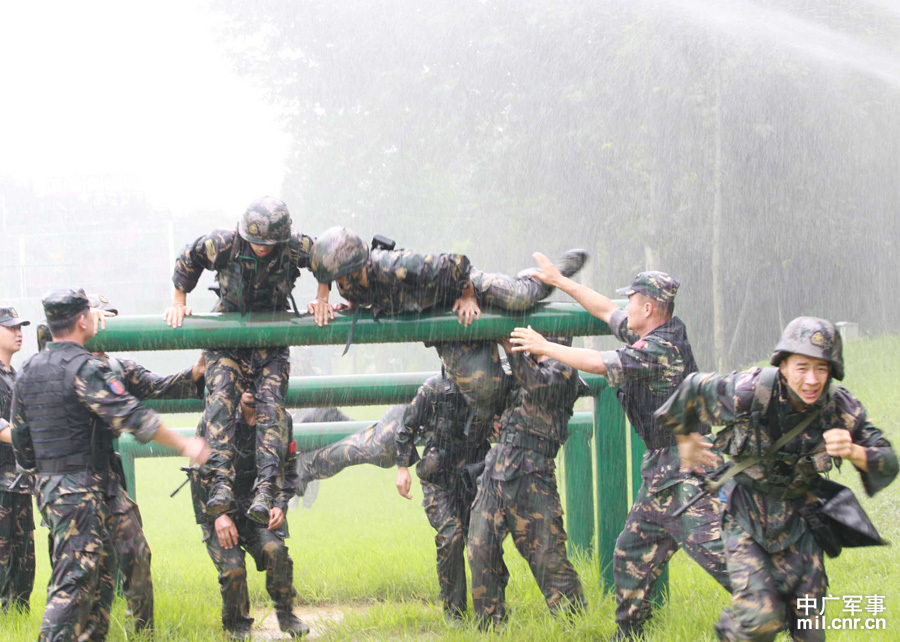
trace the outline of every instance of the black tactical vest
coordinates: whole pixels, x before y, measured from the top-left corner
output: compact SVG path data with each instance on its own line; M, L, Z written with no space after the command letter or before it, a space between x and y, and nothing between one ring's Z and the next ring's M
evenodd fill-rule
M109 468L112 449L112 432L105 423L88 411L75 394L74 381L78 371L91 356L83 347L73 343L65 343L60 349L38 353L26 363L17 380L18 389L30 430L38 471L44 473L72 473L90 469L100 472Z
M11 416L11 407L15 375L11 372L0 370L0 417L9 423ZM7 472L14 472L15 468L15 463L14 452L11 444L0 442L0 473Z
M684 362L683 372L672 384L658 391L651 391L644 379L630 379L617 389L617 396L630 422L638 434L644 441L648 449L666 448L675 445L676 441L674 435L670 430L660 429L653 414L671 395L686 376L698 370L687 335L685 325L677 316L646 335L659 337L673 344L679 351ZM710 428L706 427L701 432L708 433Z

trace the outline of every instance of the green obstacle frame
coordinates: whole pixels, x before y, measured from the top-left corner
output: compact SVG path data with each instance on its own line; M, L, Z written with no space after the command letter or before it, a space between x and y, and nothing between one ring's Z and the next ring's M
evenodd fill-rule
M566 518L570 552L591 555L594 551L594 536L603 585L609 590L613 587L612 560L616 540L629 510L627 462L632 461L634 494L640 483L639 467L644 444L632 433L630 454L624 412L605 378L583 373L593 399L593 413L577 412L569 422L570 435L563 452L567 511ZM168 328L159 316L108 318L107 327L88 344L89 350L126 351L305 345L342 345L348 340L353 315L341 314L325 328L318 328L309 315L295 316L285 313L259 315L209 314L189 316L181 329ZM525 313L486 313L468 328L462 327L452 313L405 315L376 319L366 312L360 312L353 334L353 343L374 343L500 339L517 326L528 325L545 334L561 336L609 335L609 327L575 304L549 303ZM394 374L291 378L286 402L289 407L335 406L408 403L430 373ZM295 425L295 437L301 450L313 449L334 442L367 426L372 422L338 422ZM118 440L129 492L135 494L134 458L168 456L175 454L155 444L140 444L127 434ZM204 402L194 399L147 402L160 412L201 412ZM193 434L193 429L180 429L181 434ZM665 581L656 585L665 591Z

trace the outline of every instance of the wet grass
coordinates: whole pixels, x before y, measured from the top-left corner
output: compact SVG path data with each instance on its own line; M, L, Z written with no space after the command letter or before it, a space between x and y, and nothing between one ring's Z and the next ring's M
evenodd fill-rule
M432 532L420 506L421 490L414 486L415 501L402 500L393 488L394 471L364 466L322 483L318 499L311 510L294 510L289 516L295 583L302 600L314 607L366 606L349 610L343 620L328 625L323 639L471 640L485 637L470 627L455 630L445 623L438 604ZM200 529L194 522L187 490L171 499L167 495L182 479L177 459L149 459L137 461L138 497L152 549L159 640L221 640L220 601L215 571L200 540ZM597 566L589 560L575 560L590 603L586 616L571 623L550 618L527 566L507 542L507 559L512 577L507 596L512 618L506 629L493 637L520 640L605 640L614 632L614 599L600 592ZM894 548L850 550L828 564L832 596L884 594L888 630L879 633L829 632L829 640L900 640L900 561ZM659 610L650 631L650 640L713 640L712 627L728 596L680 552L672 561L669 602ZM865 404L873 421L900 445L900 400L895 389L900 376L900 339L882 339L851 344L847 349L847 385ZM35 531L38 551L36 588L30 615L12 614L0 618L0 641L36 639L49 571L45 530ZM899 485L874 498L861 500L882 534L892 541L900 541L900 510L896 501ZM110 640L136 639L125 615L124 601L117 597L113 611ZM250 593L254 609L265 610L269 605L262 576L250 564ZM834 478L862 494L857 475L848 466ZM196 418L184 417L169 425L191 425ZM377 416L381 409L371 408L368 415L353 413L358 418Z

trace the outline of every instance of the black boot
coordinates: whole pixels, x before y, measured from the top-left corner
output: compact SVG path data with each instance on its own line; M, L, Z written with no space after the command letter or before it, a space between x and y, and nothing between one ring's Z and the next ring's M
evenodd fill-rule
M587 251L580 249L573 249L565 252L562 255L555 263L555 264L563 276L570 277L580 271L586 262L589 256Z
M234 497L231 489L223 484L219 484L214 487L207 500L206 505L206 512L209 517L215 518L228 511L234 504Z
M261 524L268 524L270 519L270 513L274 500L274 482L270 480L261 480L257 482L254 499L246 515L252 520Z
M292 638L298 639L308 634L310 630L308 626L293 614L292 610L277 610L276 614L279 625L280 631L290 634Z

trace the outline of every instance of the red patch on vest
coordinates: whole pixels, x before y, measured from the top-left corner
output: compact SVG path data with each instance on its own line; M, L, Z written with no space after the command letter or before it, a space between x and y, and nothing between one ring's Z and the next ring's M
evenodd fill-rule
M634 348L640 350L645 348L647 344L646 340L640 339L631 346Z
M126 391L123 384L116 378L114 378L108 382L108 386L113 393L117 395L123 395Z
M288 450L289 454L293 454L297 452L297 445L296 441L291 441L288 445Z

